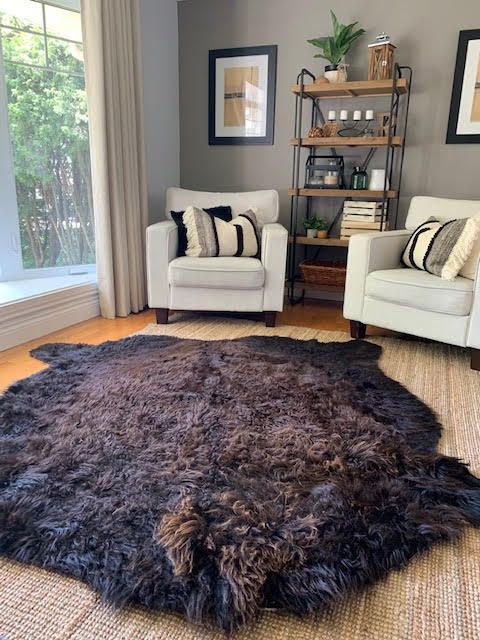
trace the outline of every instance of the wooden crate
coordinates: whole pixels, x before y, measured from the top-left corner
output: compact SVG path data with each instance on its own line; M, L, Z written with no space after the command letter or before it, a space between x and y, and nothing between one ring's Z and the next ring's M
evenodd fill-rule
M344 205L344 209L350 208L371 210L374 209L381 209L381 203L373 201L356 201L352 200L350 201L345 201Z
M343 209L343 221L345 222L376 223L381 221L382 205L379 203L367 201L345 201Z
M343 218L344 222L365 222L363 223L372 222L377 222L381 221L381 213L371 213L373 214L365 213L344 213Z
M362 221L342 220L341 227L341 239L347 239L356 234L382 230L381 227L381 220L375 221ZM388 230L388 222L384 220L383 231Z

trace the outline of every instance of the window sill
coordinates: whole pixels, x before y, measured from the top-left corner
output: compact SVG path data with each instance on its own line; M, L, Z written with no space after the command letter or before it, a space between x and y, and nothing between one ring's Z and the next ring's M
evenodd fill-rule
M48 294L57 291L88 283L96 283L96 273L87 273L89 274L59 276L49 277L0 281L0 307L5 304L17 302L41 295Z
M10 292L23 293L22 297L0 303L0 351L48 334L52 332L100 315L98 296L98 291L95 274L86 274L82 276L64 276L51 278L13 281L0 283L0 292L2 286L8 284ZM45 280L57 282L44 283L43 291L39 282ZM30 284L24 286L25 281ZM58 286L52 288L53 283Z

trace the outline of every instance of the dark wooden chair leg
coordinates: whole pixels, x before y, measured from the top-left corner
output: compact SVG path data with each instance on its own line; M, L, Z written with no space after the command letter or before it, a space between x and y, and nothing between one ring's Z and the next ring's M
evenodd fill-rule
M166 308L157 308L155 309L156 315L156 320L157 324L167 324L168 322L168 309Z
M366 325L358 321L350 320L350 331L352 339L361 339L365 338L366 332Z
M471 369L473 370L480 371L480 349L471 348L470 350L471 356Z
M264 312L265 320L265 326L268 327L275 327L276 323L276 318L277 312L275 311L266 311Z

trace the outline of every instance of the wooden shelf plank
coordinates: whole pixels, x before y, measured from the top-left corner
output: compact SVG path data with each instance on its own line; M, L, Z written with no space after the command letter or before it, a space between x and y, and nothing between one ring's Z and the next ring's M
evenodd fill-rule
M302 138L300 146L305 147L383 147L388 145L388 137L350 137L334 136L336 137L322 138ZM396 147L401 147L404 139L400 136L392 136L392 145ZM295 138L291 138L290 144L297 146L299 141Z
M296 238L296 243L302 245L330 246L344 247L348 246L349 242L348 240L337 238L327 238L323 239L317 238L308 238L307 236L299 235ZM289 236L289 243L292 244L293 242L293 236Z
M308 84L304 85L304 92L308 97L323 98L345 98L360 97L383 96L391 95L393 80L365 80L363 81L349 81L342 83L334 83ZM397 92L400 94L406 94L409 89L408 83L406 78L400 78L397 82ZM292 92L296 94L300 94L300 85L296 84L292 86Z
M361 190L339 189L311 189L303 188L296 190L291 187L288 191L288 195L292 196L297 194L301 196L324 197L341 197L339 198L353 197L356 199L362 199L366 198L373 199L383 199L383 191ZM387 194L388 199L393 199L397 197L397 191L389 190Z

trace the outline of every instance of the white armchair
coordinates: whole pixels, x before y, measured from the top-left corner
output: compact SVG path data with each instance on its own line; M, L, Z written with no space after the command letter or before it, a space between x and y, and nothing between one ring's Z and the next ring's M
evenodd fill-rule
M350 320L352 338L363 338L368 324L464 347L471 347L471 368L480 370L480 276L478 269L475 281L458 276L452 283L426 272L402 267L400 259L403 250L413 230L432 215L442 220L480 215L480 202L417 196L412 198L406 222L406 229L399 231L359 234L352 237L349 246L344 308L344 317Z
M287 243L288 236L286 228L277 223L279 208L277 191L268 190L238 193L216 193L192 191L178 188L169 188L166 197L166 213L169 220L152 225L147 228L147 274L149 307L156 309L157 323L168 323L168 310L236 311L241 312L264 312L266 326L275 326L276 312L283 309ZM176 257L178 240L177 226L170 218L170 211L185 210L190 205L205 208L223 205L231 205L233 217L255 207L262 230L260 259L241 257Z

